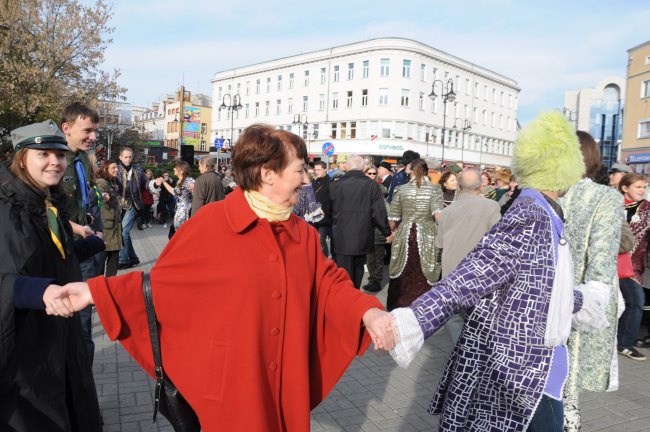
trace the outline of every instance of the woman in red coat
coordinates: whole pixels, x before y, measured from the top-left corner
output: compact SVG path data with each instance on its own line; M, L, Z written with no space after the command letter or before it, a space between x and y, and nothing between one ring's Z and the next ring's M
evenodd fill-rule
M234 148L233 163L239 187L224 200L207 205L184 224L162 253L151 273L153 297L159 323L163 364L168 375L196 412L204 431L310 431L310 410L323 400L356 355L361 355L373 338L376 348L390 349L394 343L392 333L381 322L385 314L378 300L355 289L345 271L323 256L317 231L291 212L302 184L307 151L303 140L296 135L264 125L253 125L245 130ZM153 363L141 286L141 272L135 272L112 278L95 278L83 283L66 285L75 308L94 301L103 326L112 340L119 340L144 369L151 374ZM228 263L218 261L215 247L228 250Z

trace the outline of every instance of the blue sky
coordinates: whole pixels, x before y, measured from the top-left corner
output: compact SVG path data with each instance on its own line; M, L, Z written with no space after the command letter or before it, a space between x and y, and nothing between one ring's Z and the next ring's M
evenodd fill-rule
M596 85L603 78L614 75L625 77L628 49L650 39L650 2L646 0L590 1L522 1L508 0L404 1L367 0L291 1L226 0L182 2L175 0L114 0L113 41L106 53L105 70L121 69L121 85L128 87L127 100L135 105L148 106L166 93L173 93L182 81L190 91L211 94L210 80L214 72L296 54L379 37L404 37L413 39L493 70L517 81L522 90L520 94L519 119L524 125L542 110L562 107L564 91Z

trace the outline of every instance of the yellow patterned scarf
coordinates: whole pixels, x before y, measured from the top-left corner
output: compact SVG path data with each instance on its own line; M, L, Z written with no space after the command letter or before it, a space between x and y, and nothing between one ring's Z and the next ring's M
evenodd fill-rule
M64 260L66 257L64 247L65 242L66 234L65 230L60 219L58 209L52 205L49 201L46 201L46 214L51 237L52 240Z
M288 220L292 211L293 207L285 207L275 203L257 191L251 190L249 191L244 191L244 195L251 209L255 212L258 217L266 219L271 222L279 222Z

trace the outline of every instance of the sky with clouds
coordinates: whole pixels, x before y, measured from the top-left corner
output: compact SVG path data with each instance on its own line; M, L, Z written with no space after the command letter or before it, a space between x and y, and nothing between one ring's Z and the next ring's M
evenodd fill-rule
M562 107L564 91L593 86L607 76L626 76L627 50L650 39L650 0L566 0L562 1L472 0L441 1L437 0L330 0L326 1L246 0L197 0L185 2L166 0L113 0L113 42L106 51L105 70L121 70L120 84L128 88L127 100L135 105L148 106L165 94L174 92L183 81L190 91L211 94L210 80L215 72L297 54L378 37L403 37L413 39L495 71L515 80L521 88L519 110L520 121L525 124L541 110Z

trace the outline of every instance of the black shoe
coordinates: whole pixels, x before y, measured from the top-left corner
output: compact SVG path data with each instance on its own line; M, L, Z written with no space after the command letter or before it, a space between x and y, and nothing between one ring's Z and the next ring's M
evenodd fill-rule
M619 354L623 355L633 360L640 361L642 361L646 360L646 356L638 352L635 348L631 347L628 348L625 348L619 351L618 350Z
M137 226L138 231L139 230L143 230L143 229L142 225L138 225L140 226Z
M366 291L375 293L381 291L382 288L381 285L376 282L371 282L366 285L362 288Z
M119 263L117 268L119 269L117 270L122 270L127 269L133 266L129 263L131 262L127 262L125 263Z
M127 261L130 267L138 266L140 264L140 260L137 258Z
M635 345L638 348L650 348L650 336L647 336L641 339L637 339Z

